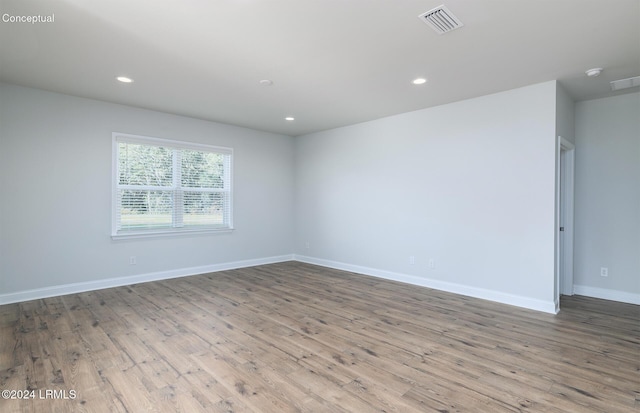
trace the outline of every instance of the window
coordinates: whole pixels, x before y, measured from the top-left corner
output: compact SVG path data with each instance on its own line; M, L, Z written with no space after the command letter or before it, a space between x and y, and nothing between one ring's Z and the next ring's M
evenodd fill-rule
M231 177L232 149L114 133L113 138L113 212L112 237L119 238L227 230L232 230L232 202Z

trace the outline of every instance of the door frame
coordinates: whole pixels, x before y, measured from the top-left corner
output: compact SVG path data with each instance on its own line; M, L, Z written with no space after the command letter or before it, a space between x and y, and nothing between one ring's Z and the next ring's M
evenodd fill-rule
M573 295L574 245L574 190L575 168L575 145L559 135L557 140L556 179L556 249L555 254L556 258L555 297L556 311L560 310L560 295ZM563 237L560 236L560 224L564 227Z

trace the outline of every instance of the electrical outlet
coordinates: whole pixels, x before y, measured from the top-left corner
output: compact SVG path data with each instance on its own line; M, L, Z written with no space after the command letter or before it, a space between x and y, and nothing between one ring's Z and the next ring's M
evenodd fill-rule
M137 264L137 260L136 256L130 256L129 261L129 265L135 265Z
M429 259L428 263L428 267L431 269L435 269L435 261L432 257L431 259Z
M601 267L601 270L600 275L603 277L608 277L608 268L604 267Z
M410 265L414 265L415 263L415 256L410 256L409 259L409 263Z
M309 241L306 241L305 244L305 248L308 249L310 248L310 244Z

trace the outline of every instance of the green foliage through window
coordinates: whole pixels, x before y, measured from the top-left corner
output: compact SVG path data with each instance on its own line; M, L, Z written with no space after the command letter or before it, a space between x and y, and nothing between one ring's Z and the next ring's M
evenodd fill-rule
M116 135L115 139L116 161L116 187L114 235L153 230L160 231L164 230L225 229L231 228L231 150L227 148L206 147L201 145L185 144L186 147L180 147L180 143L172 141L162 141L151 138L131 137L127 135Z

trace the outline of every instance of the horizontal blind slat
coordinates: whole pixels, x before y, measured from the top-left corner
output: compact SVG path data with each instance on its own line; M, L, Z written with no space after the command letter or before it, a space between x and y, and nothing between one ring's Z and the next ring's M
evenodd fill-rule
M202 144L186 145L182 148L177 145L163 145L161 140L153 138L133 137L130 142L123 135L117 135L116 142L118 171L116 175L115 224L117 232L138 231L151 231L160 229L181 230L209 228L231 228L232 199L231 186L231 159L232 149L226 148L222 151L206 150Z

